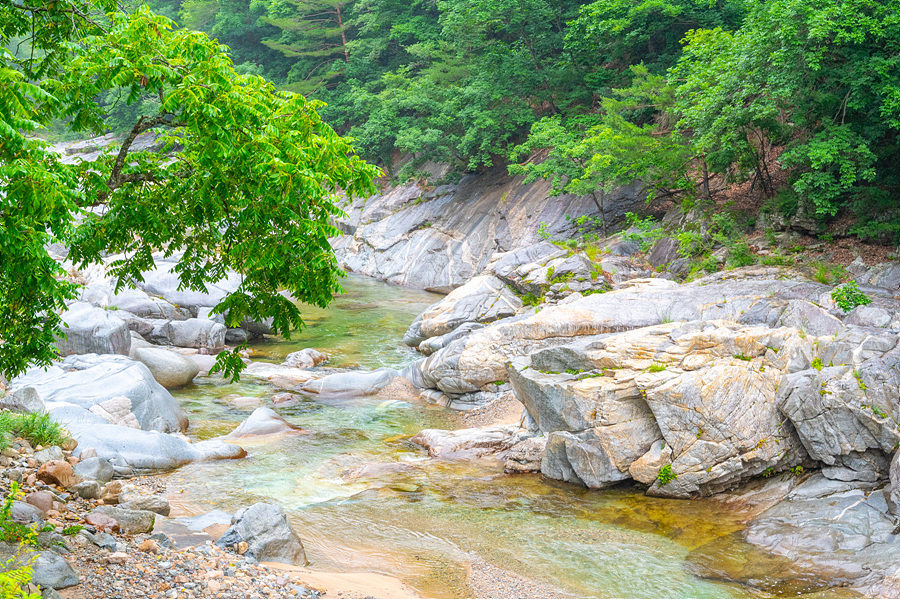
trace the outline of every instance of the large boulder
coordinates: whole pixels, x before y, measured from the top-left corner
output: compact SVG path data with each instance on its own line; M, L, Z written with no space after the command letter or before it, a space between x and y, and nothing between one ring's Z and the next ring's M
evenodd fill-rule
M177 353L163 349L153 348L139 348L134 353L134 358L148 367L156 381L167 389L177 388L190 384L199 372L199 367L191 360Z
M171 320L165 321L157 320L151 321L154 326L148 337L154 343L179 347L206 349L212 351L219 351L224 348L227 329L224 325L208 319L191 318L187 320Z
M790 423L784 423L773 398L784 369L803 360L797 330L745 326L725 320L662 324L619 333L583 337L565 345L547 348L510 362L509 373L514 390L538 428L549 436L541 468L543 475L600 489L631 477L651 486L650 493L680 497L718 493L758 474L782 471L801 463L807 455ZM668 465L671 474L657 482L657 475Z
M65 356L76 354L113 354L128 355L130 349L131 337L127 326L124 321L115 316L115 312L93 307L88 303L75 302L61 317L65 324L61 329L63 336L57 339L57 345L60 355Z
M99 415L107 422L119 423L130 422L142 429L169 432L185 430L188 423L186 415L177 402L154 378L150 370L143 364L122 356L88 354L83 356L71 356L45 369L33 368L11 382L13 388L33 387L44 401L49 412L53 413L56 408L68 405L76 406Z
M472 322L483 323L492 322L515 314L523 306L521 301L499 278L489 275L476 277L453 291L439 302L428 308L413 324L404 336L404 342L414 347L427 338L445 335L453 331L462 324Z
M259 561L266 561L290 564L306 565L307 561L302 543L288 521L285 512L278 506L265 503L259 503L238 511L232 519L232 526L217 540L216 545L223 548L232 548L241 543L246 543L247 547L244 556Z
M183 320L192 316L189 311L159 297L152 296L140 289L123 289L117 292L111 285L101 283L89 285L82 290L81 300L99 307L113 307L122 312L129 313L137 317L150 319Z
M115 520L118 523L120 532L127 534L137 534L152 532L155 522L155 518L157 514L151 511L134 509L130 509L123 507L111 506L103 505L96 508L90 513L95 514L101 514Z

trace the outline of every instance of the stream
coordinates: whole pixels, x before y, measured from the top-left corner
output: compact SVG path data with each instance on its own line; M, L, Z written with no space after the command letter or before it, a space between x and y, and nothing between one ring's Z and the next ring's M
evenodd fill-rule
M804 592L817 599L857 596L825 585L742 543L738 516L717 502L649 498L629 485L600 493L542 479L536 475L504 475L502 462L430 462L425 451L407 440L423 428L461 428L460 415L442 408L365 398L325 402L309 399L277 411L309 432L262 443L242 443L249 455L243 460L191 464L167 476L168 489L200 508L230 511L257 501L277 502L284 507L303 542L312 567L320 570L378 572L395 576L433 599L461 599L472 596L466 581L468 564L475 555L494 566L569 591L573 596L609 599L703 599L795 597ZM401 343L402 335L415 317L441 296L351 276L343 282L347 291L327 309L303 308L307 329L290 340L270 341L253 346L253 359L280 363L288 353L310 346L329 355L328 367L400 367L419 356ZM253 410L230 407L227 399L236 395L271 398L273 387L246 379L232 386L211 378L174 393L192 419L188 435L197 440L228 433Z

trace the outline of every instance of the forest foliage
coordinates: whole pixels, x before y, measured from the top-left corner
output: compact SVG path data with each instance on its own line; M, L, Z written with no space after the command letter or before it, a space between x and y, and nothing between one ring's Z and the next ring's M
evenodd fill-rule
M513 172L554 180L554 192L593 193L597 198L622 181L639 179L653 198L706 194L709 177L748 182L771 200L768 207L788 218L798 213L825 225L835 217L850 216L851 232L869 240L896 241L900 227L900 162L897 158L900 117L900 0L595 0L151 0L152 8L174 16L185 27L207 31L231 48L239 71L261 73L280 86L324 101L323 118L342 133L355 138L363 156L382 165L391 175L410 176L425 160L447 161L468 172L511 162ZM399 156L415 156L396 173ZM534 164L550 151L550 164ZM787 183L776 175L778 168L787 171Z

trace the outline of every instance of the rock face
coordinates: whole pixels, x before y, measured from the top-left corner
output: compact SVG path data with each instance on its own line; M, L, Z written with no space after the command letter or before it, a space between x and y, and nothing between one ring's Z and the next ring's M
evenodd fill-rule
M548 232L565 237L573 237L576 228L575 217L596 213L598 209L590 197L549 196L549 183L541 180L528 185L521 185L521 177L510 177L503 168L498 167L483 175L466 175L458 184L441 186L431 191L424 191L413 185L395 188L385 195L356 201L346 210L349 216L337 224L347 235L332 242L338 259L345 268L396 284L447 292L463 284L483 269L492 254L527 247L540 241L537 232L542 222ZM626 212L636 212L643 199L635 189L623 189L606 202L606 220L611 223L622 221Z
M542 349L566 344L577 337L622 331L668 322L721 319L728 319L747 324L775 324L787 306L788 298L817 298L829 288L818 284L765 278L766 270L754 273L762 277L733 280L712 276L691 284L680 286L670 281L660 279L634 280L620 290L582 297L561 305L548 307L531 317L506 319L458 339L416 364L416 372L406 376L420 387L440 389L448 394L462 394L477 391L489 382L507 380L506 363L513 358L528 355Z
M148 367L154 378L158 383L167 389L177 388L190 384L199 372L198 366L191 360L174 352L155 348L139 348L134 353L134 358Z
M88 354L83 356L71 356L47 369L33 368L11 382L14 387L33 387L44 401L52 416L59 408L76 407L86 412L96 407L93 411L107 422L137 424L141 429L171 432L184 430L187 426L187 418L175 399L157 382L147 367L126 357Z
M115 316L113 312L93 307L89 304L79 302L71 305L61 318L66 325L61 329L65 336L56 340L60 355L65 356L76 354L114 354L129 355L131 336L125 322Z
M215 544L220 547L229 548L242 543L248 544L244 556L260 561L269 561L288 564L307 565L307 560L301 541L291 526L284 511L279 506L263 503L258 504L239 510L232 519L232 525Z

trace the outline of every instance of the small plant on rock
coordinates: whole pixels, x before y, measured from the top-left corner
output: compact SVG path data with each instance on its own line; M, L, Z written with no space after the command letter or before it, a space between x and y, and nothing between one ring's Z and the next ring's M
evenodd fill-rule
M824 367L824 365L822 361L819 357L815 357L812 361L810 366L818 371L821 371Z
M861 305L866 305L871 304L871 300L865 293L860 290L856 281L851 281L833 289L831 293L831 297L842 311L846 313Z
M665 464L660 470L657 476L657 480L660 486L664 486L678 478L677 475L673 470L671 464Z
M649 372L653 373L660 372L666 370L666 364L659 362L653 362L649 367Z

